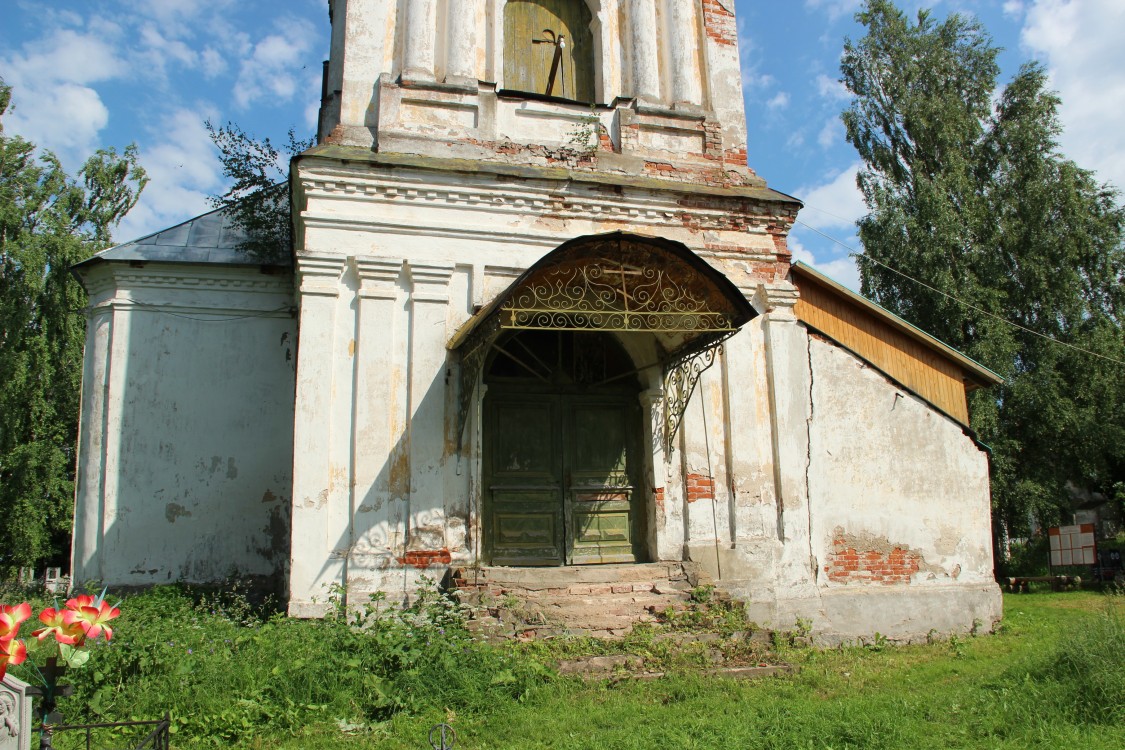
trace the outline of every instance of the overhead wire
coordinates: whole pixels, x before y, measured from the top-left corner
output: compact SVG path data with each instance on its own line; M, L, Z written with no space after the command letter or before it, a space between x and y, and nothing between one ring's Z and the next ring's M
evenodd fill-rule
M132 301L130 307L136 308L159 313L177 318L199 322L214 323L230 322L271 316L286 312L292 315L297 309L291 305L282 306L275 309L242 315L219 317L200 317L169 311L162 306ZM87 312L89 308L78 308L73 312Z
M826 239L848 250L850 257L874 263L908 280L947 298L959 304L1012 327L1054 343L1088 355L1121 365L1125 366L1125 361L1095 352L1052 337L1021 325L948 293L909 275L879 260L874 258L834 237L798 219L795 222Z

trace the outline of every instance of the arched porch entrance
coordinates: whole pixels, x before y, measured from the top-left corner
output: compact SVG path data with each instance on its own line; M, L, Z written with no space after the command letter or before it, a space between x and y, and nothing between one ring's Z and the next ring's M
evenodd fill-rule
M484 564L525 566L647 561L655 512L652 478L655 463L671 450L672 440L700 373L712 362L718 346L756 313L728 279L679 243L618 233L574 239L545 256L464 325L448 346L460 353L460 436L472 413L480 416L479 549Z

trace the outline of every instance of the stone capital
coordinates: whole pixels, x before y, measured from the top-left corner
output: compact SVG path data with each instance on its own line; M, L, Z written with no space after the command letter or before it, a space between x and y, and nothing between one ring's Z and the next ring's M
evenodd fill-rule
M358 297L368 299L395 299L398 295L398 282L404 263L403 259L392 259L363 256L357 256L353 259L355 270L360 282Z
M296 261L296 273L299 285L300 295L333 296L339 296L340 290L340 279L346 264L346 259L341 256L297 256Z
M408 262L406 266L414 288L412 299L418 301L439 302L444 303L449 301L449 284L455 269L455 265L451 263L424 263Z
M759 313L767 315L770 320L789 321L796 321L794 308L799 298L798 288L790 282L783 281L781 282L760 284L755 292L751 302L754 307Z

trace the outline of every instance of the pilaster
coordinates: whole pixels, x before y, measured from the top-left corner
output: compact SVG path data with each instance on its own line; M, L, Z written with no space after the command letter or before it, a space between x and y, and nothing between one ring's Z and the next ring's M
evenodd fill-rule
M76 478L76 501L72 549L72 575L75 580L102 579L101 544L104 535L105 505L106 449L112 364L114 313L112 302L103 302L89 309L84 356L80 414L82 415L78 438Z
M433 82L435 78L435 47L436 25L435 0L411 0L405 4L406 20L403 66L401 77L404 84L416 82Z
M409 407L409 449L410 491L407 550L446 554L443 467L445 457L446 411L447 327L450 283L455 267L452 263L411 263L406 266L412 286L410 298Z
M637 99L639 104L659 104L661 100L660 77L660 66L658 52L658 41L655 0L629 0L629 21L631 65L633 97Z
M671 99L675 107L700 108L702 101L702 95L699 44L700 27L696 14L697 3L678 0L665 0L665 9L668 19L669 48L671 59L669 67L671 75Z
M405 536L406 506L409 496L409 476L404 473L401 459L407 452L407 390L404 361L399 352L404 349L408 334L404 309L405 292L401 284L404 260L359 256L354 261L359 282L355 358L355 402L353 420L353 542L349 550L349 587L356 583L353 578L371 570L386 567L401 553Z
M446 72L445 83L468 87L476 91L477 77L474 61L477 47L476 35L478 18L483 10L482 0L448 0L448 31Z
M294 428L293 487L291 525L290 614L297 616L319 616L324 608L312 600L325 596L324 585L333 582L342 583L342 561L330 555L341 540L330 537L329 502L334 490L332 466L334 426L331 419L335 375L333 367L336 353L336 312L346 258L338 256L297 256L296 263L300 317Z
M759 285L752 304L765 316L764 328L768 387L772 428L772 446L778 537L783 544L778 576L786 585L814 589L815 569L810 541L808 486L809 446L809 422L813 418L811 394L812 376L809 358L807 332L797 319L794 308L799 296L797 288L788 281Z

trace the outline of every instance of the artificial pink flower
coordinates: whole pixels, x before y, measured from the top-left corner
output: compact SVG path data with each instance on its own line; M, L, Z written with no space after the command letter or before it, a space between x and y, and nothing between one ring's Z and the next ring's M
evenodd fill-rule
M14 639L0 641L0 679L3 679L9 665L17 665L25 661L27 654L25 644L20 640Z
M67 602L68 609L62 613L63 620L67 625L80 627L87 638L96 639L104 630L106 641L112 639L112 629L104 624L120 615L120 610L107 604L101 597L96 601L91 597L81 596ZM74 608L70 607L72 602L78 602L79 606ZM89 599L89 603L80 600Z
M67 600L65 604L66 608L75 611L79 611L82 607L91 606L96 606L98 601L94 596L86 594L82 594Z
M26 621L31 617L32 610L29 602L24 602L16 606L0 604L0 614L4 614L11 615L15 620L17 624Z
M21 624L31 616L31 608L27 602L15 606L7 605L0 605L0 641L6 641L13 640L16 636Z
M85 637L85 630L76 623L67 621L67 614L74 615L71 610L57 610L53 608L46 608L40 613L39 619L46 626L31 633L41 641L53 634L57 642L65 645L80 646Z

